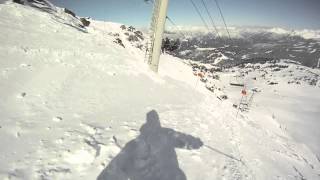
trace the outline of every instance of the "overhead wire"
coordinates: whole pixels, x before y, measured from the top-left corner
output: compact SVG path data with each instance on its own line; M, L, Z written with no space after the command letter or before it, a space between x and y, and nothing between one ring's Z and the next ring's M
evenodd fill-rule
M195 9L200 18L205 26L208 30L209 31L210 31L209 27L201 14L200 10L198 8L195 4L193 0L190 0L190 1Z
M203 23L205 27L209 32L211 31L209 27L201 13L199 9L196 5L193 0L190 0L191 3L196 11L196 12L200 18ZM207 7L203 1L204 0L201 0L210 18L212 25L214 28L216 32L218 37L221 38L221 37L216 26L210 13L209 12L208 8ZM174 27L181 35L185 37L185 36L178 27L176 23L168 16L166 16L166 18ZM151 2L149 3L154 4L154 0L145 0L146 3Z
M219 4L218 0L214 0L215 3L219 11L221 18L223 22L228 35L228 37L231 41L231 37L230 32L225 19L221 8ZM211 15L207 6L204 0L201 0L202 3L205 8L207 14L208 14L210 21L216 32L217 36L221 39L221 37L217 27L214 22L212 15ZM191 3L204 25L207 30L210 31L210 29L204 18L201 13L199 9L196 5L193 0L190 0ZM184 34L182 34L176 24L170 17L166 16L166 18L179 32L180 33L184 36ZM145 0L145 2L151 2L152 5L154 2L154 0Z
M181 36L182 34L182 37L186 37L184 33L182 33L180 29L177 25L170 17L166 16L166 18L174 27Z
M220 13L220 15L222 19L227 32L229 38L231 41L231 38L229 30L227 25L223 14L219 4L218 1L219 0L214 0L217 7Z
M212 15L210 13L204 0L201 0L202 3L205 8L206 12L209 17L211 24L214 28L216 32L218 38L221 39L219 32L216 25L215 25Z

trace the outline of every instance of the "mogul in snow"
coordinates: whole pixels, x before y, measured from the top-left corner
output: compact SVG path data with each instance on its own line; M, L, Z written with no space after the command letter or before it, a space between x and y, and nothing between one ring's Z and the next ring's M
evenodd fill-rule
M140 132L141 134L135 139L127 143L121 151L100 174L97 179L100 180L174 180L186 180L186 177L184 173L179 167L175 148L196 149L200 148L203 144L201 140L190 135L178 132L168 128L161 127L157 111L153 110L147 113L147 122L141 127Z

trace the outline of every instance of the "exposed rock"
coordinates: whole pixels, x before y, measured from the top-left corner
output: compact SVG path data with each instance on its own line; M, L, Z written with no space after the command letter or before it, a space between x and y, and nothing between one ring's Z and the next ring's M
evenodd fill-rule
M136 29L132 26L129 26L127 30L131 32L134 32L135 30Z
M85 18L80 18L81 23L82 21L83 26L89 27L88 26L90 25L90 21Z
M64 12L71 15L71 16L76 17L76 14L72 11L66 8L64 8Z
M137 44L136 47L141 50L142 50L144 46L141 44Z
M215 88L214 86L206 86L206 87L209 91L214 92Z
M269 82L269 85L277 85L279 83L275 82Z
M126 30L126 26L125 25L121 25L120 27L122 30Z
M22 4L24 4L24 0L11 0L15 3Z
M110 36L119 37L120 36L119 33L115 33L109 32L108 35Z
M20 93L18 96L17 94L17 98L21 99L26 97L27 93L26 95L26 92L24 92Z
M128 41L133 42L139 41L138 37L134 35L129 35L128 40Z
M119 38L115 38L117 39L113 42L119 44L120 45L125 48L125 47L121 39Z
M223 100L227 100L228 98L228 96L226 95L222 95L218 96L218 99Z
M63 120L63 118L58 116L56 118L55 116L52 120L55 122L59 122Z
M136 36L142 40L144 40L143 33L140 31L136 31L134 32Z

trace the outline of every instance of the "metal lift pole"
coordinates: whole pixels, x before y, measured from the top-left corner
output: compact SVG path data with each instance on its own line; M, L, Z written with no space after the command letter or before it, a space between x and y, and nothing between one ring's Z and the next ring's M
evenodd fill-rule
M152 19L151 26L150 43L148 49L148 63L152 71L156 72L157 73L158 72L159 60L161 52L161 49L163 36L165 25L167 15L167 11L169 0L155 0Z

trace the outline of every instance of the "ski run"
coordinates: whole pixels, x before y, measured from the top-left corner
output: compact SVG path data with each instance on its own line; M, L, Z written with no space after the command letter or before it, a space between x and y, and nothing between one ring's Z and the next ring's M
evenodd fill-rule
M319 85L311 86L307 84L288 85L281 71L276 74L278 85L270 86L264 82L250 80L260 75L256 71L247 78L248 89L256 88L260 91L256 94L249 111L240 111L232 105L239 103L241 96L241 88L229 86L230 80L238 70L220 73L220 80L211 81L212 85L219 86L221 90L212 93L193 71L190 61L177 58L165 54L161 56L159 74L153 73L145 62L145 52L141 45L147 40L129 41L127 36L135 33L121 27L121 24L91 20L90 26L85 28L77 26L78 20L57 7L51 7L53 11L47 12L39 8L8 2L0 4L0 141L0 179L7 180L21 179L25 180L82 179L96 179L103 170L118 154L126 143L138 137L142 127L146 122L146 114L154 109L158 114L161 126L199 138L203 144L199 149L175 148L180 168L188 180L239 179L272 179L283 180L287 179L312 180L320 179L319 127L320 103ZM293 71L302 66L291 63L290 67ZM308 71L320 75L320 71L305 67ZM225 100L217 98L225 93L229 98Z

